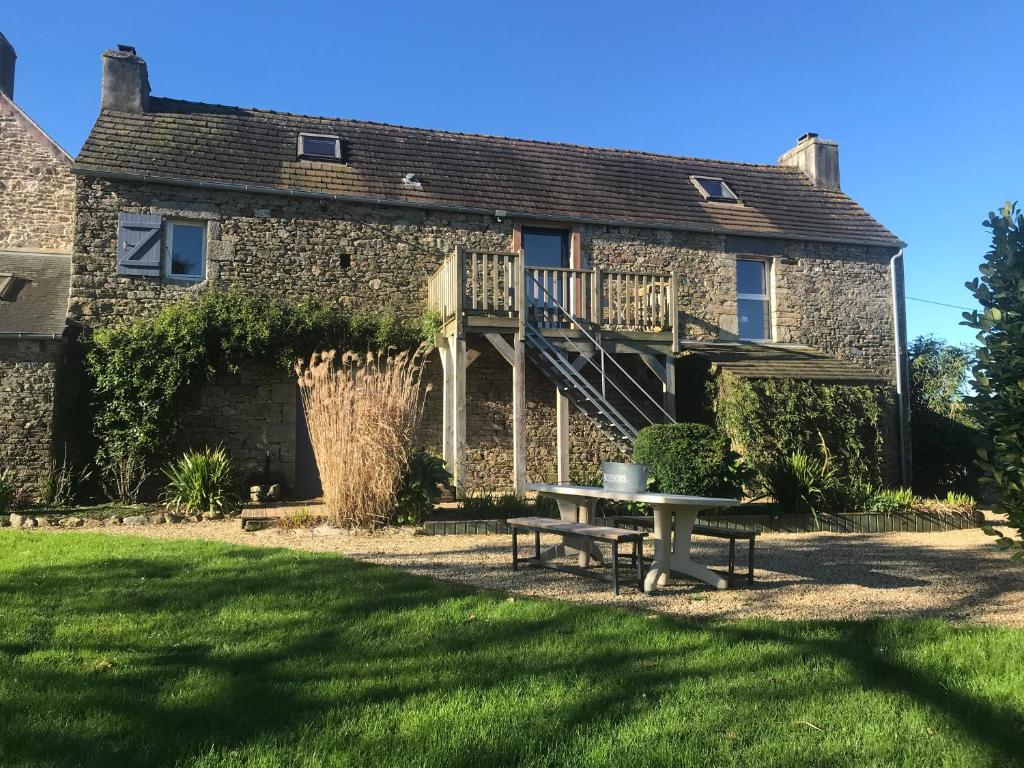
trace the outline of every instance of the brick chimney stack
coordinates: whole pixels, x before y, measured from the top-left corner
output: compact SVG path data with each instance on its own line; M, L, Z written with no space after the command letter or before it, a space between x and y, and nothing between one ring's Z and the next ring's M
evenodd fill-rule
M16 59L17 57L14 48L4 35L0 32L0 92L13 101L14 93L14 84Z
M101 111L144 112L148 109L150 90L147 63L138 55L134 47L126 45L118 45L116 49L107 50L103 52Z

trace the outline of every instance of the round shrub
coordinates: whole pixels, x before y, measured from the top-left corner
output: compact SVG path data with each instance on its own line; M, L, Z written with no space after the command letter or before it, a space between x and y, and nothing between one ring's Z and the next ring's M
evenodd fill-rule
M633 461L648 465L659 492L700 496L737 496L741 491L737 466L738 456L731 451L728 437L713 427L698 423L655 424L641 429L634 443Z

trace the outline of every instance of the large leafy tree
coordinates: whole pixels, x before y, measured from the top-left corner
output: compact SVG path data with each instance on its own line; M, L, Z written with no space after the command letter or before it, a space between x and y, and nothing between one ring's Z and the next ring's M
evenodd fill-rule
M982 482L991 486L996 494L995 512L1005 512L1020 537L1016 540L993 531L1002 547L1015 550L1012 557L1024 558L1024 411L1024 217L1014 204L1007 203L998 214L991 213L984 225L992 230L992 245L980 267L981 276L967 283L983 309L964 314L965 324L976 329L980 345L972 369L976 394L972 399L975 412L990 440L990 447L978 450L981 457L979 464L985 473Z
M954 345L932 336L919 336L909 345L910 380L911 443L913 447L913 489L920 495L942 495L950 491L977 494L980 471L976 465L977 449L983 445L978 425L969 412L965 397L973 350L967 346Z

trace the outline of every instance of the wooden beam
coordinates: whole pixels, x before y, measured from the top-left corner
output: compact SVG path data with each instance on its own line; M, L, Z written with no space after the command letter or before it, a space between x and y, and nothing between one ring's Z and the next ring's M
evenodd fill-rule
M513 345L509 344L507 340L501 335L497 333L485 333L484 336L502 356L510 366L515 366L515 353Z
M570 401L561 391L556 388L557 460L557 483L567 483L570 479L570 438L569 425Z
M664 381L664 388L663 393L664 399L663 406L665 410L671 417L674 421L677 417L677 413L676 406L677 402L676 393L676 359L675 355L666 355L665 362L665 369L666 375Z
M664 385L667 380L667 373L666 366L659 361L655 355L649 354L641 354L640 358L647 366L659 379Z

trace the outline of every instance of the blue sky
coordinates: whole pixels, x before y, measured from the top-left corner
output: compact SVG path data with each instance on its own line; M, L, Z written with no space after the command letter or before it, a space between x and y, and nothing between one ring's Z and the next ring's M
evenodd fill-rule
M430 127L753 162L772 162L807 130L840 142L842 188L907 242L907 296L964 306L973 303L962 283L973 276L989 241L981 220L1005 200L1016 200L1024 187L1019 39L1024 13L1021 3L869 2L480 3L202 2L7 2L0 28L18 50L17 102L71 153L77 153L97 113L101 51L118 43L133 44L148 62L154 95ZM910 335L930 333L958 342L973 338L954 309L908 300Z

